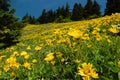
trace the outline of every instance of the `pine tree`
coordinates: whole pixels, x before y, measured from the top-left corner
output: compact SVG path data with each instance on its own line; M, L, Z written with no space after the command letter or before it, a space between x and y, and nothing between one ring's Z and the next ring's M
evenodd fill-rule
M56 9L56 14L57 18L58 18L62 17L64 19L70 16L69 8L69 4L67 2L65 8L64 6L60 7L58 7L57 11Z
M0 10L7 11L9 11L10 3L9 5L10 1L11 0L0 0Z
M65 12L66 17L65 15L66 18L70 17L70 13L69 9L70 7L68 3L66 3Z
M61 16L64 18L66 17L66 11L64 6L60 7L59 7L57 11L58 16L57 14L58 18Z
M115 0L107 0L105 12L105 15L112 15L110 14L115 13L115 8L114 10L115 6Z
M35 24L36 22L36 18L35 17L30 15L29 15L27 12L25 16L23 16L22 21L24 23Z
M104 15L111 15L113 13L120 12L120 0L107 0L106 7Z
M78 11L79 9L79 16L78 16L80 20L83 19L83 13L84 11L82 6L79 2Z
M56 11L56 20L54 21L58 22L62 22L63 18L64 20L66 15L65 16L65 11L66 13L64 6L60 7L59 6L57 10Z
M41 16L38 18L38 22L42 24L45 23L49 22L48 21L46 9L43 9Z
M54 11L53 10L49 10L47 13L48 22L52 22L55 21L56 16Z
M92 15L95 15L100 16L101 15L100 11L100 7L98 3L97 4L96 0L94 0L92 7Z
M61 14L61 7L58 7L57 11L56 9L56 18L58 18Z
M73 8L72 13L71 20L75 20L75 21L83 19L83 8L81 4L75 3Z
M120 0L115 0L115 12L120 12Z
M14 15L15 9L10 9L10 0L0 0L0 43L3 43L7 45L10 45L17 41L18 41L18 37L20 34L20 28L24 27L23 26L19 21L18 23L18 17L17 19Z
M93 14L92 9L92 5L93 5L91 0L87 0L87 3L84 8L84 17L87 18Z
M29 23L31 24L35 24L37 22L35 17L30 15L29 18Z
M23 16L22 21L24 23L29 23L29 14L27 13Z
M65 8L66 7L62 6L60 12L60 17L61 15L64 19L66 16L65 12L66 14Z

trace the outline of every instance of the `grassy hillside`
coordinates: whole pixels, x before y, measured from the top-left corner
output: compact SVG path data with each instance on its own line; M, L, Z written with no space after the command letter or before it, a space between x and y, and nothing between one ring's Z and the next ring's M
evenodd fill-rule
M65 23L53 23L38 25L28 25L22 29L22 35L20 39L20 42L13 46L0 50L0 79L17 80L71 80L95 80L119 80L120 78L120 35L120 14L113 14L113 15L95 19L82 21L73 22Z

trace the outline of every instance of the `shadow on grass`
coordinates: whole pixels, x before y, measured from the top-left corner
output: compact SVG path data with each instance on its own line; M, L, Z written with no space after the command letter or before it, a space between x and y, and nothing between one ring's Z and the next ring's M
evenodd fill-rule
M0 49L4 49L8 47L12 46L19 42L19 41L15 42L9 43L0 42Z

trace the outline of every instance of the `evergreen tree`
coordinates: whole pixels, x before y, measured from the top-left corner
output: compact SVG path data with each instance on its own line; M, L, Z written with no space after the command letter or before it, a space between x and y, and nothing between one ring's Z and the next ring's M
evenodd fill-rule
M10 1L11 0L0 0L0 12L1 10L5 11L9 11L10 3L9 5Z
M93 5L91 0L87 0L87 3L84 8L84 17L87 18L93 14L92 9L92 5Z
M45 23L49 22L48 21L46 9L43 9L42 14L38 19L38 22L42 24Z
M66 16L66 11L64 6L62 6L60 12L60 17L61 15L64 19Z
M60 7L58 7L57 11L56 9L56 14L57 18L58 18L62 17L64 19L70 16L69 8L69 4L67 2L65 8L64 6Z
M30 15L29 18L29 23L31 24L35 24L37 22L35 17Z
M54 21L59 22L63 22L61 21L65 18L66 14L65 16L65 9L63 5L62 7L58 7L58 9L56 11L56 20Z
M120 0L115 0L115 12L119 12L120 14Z
M113 13L120 12L120 0L107 0L106 7L104 15L111 15Z
M29 16L27 12L24 17L23 15L22 22L25 23L29 23Z
M24 23L35 24L36 22L36 20L34 16L28 15L28 12L24 17L23 15L22 22Z
M115 6L115 0L107 0L105 12L105 15L112 15L110 14L115 13L115 8L114 10Z
M10 0L0 0L0 43L5 43L7 45L13 44L14 42L18 41L18 37L20 34L20 28L24 26L19 22L18 23L18 18L15 17L13 13L16 11L14 9L10 9Z
M52 22L55 21L55 16L56 18L55 12L53 10L49 10L47 13L48 22Z
M92 15L95 15L100 16L101 15L100 11L100 7L98 3L97 4L96 0L94 0L94 2L92 6Z
M66 3L65 12L66 17L65 15L66 18L70 17L70 13L69 9L70 7L68 3Z
M56 11L56 18L58 18L61 14L61 8L59 6L58 9Z
M75 3L73 9L71 19L77 21L77 20L81 20L83 17L83 8L81 4L79 4Z

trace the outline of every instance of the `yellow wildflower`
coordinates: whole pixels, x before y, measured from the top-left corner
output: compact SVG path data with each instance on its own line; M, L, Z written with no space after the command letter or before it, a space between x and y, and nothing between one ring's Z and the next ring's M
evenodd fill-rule
M106 32L106 29L101 30L104 32Z
M101 37L97 37L96 40L99 41L103 39Z
M107 39L110 37L106 35L104 37Z
M0 52L1 55L3 52Z
M80 63L80 60L76 59L75 62L76 63Z
M55 64L55 61L53 61L49 62L53 65Z
M80 71L78 71L81 76L89 76L90 74L91 68L92 70L92 65L91 64L83 63L82 66L83 67L78 70Z
M89 40L90 39L89 34L84 34L84 36L80 37L84 40Z
M2 75L2 71L0 69L0 75Z
M107 39L107 42L110 43L112 41L109 39Z
M88 76L86 76L81 78L84 80L90 80L90 77Z
M81 38L83 34L80 30L74 30L74 29L67 34L75 38Z
M13 72L11 72L10 76L13 77L15 77L17 75Z
M37 61L38 60L34 59L33 58L32 63L36 63Z
M62 57L63 54L60 52L56 52L57 57Z
M94 30L93 29L92 34L96 35L100 33L96 30Z
M6 56L0 56L0 60L4 60Z
M42 79L40 80L45 80L42 76Z
M118 61L118 66L120 69L120 61Z
M31 66L30 63L26 62L22 65L26 68L26 69L31 70Z
M27 47L27 50L31 50L31 48L29 44Z
M52 40L51 39L47 39L46 42L47 45L49 46L53 46Z
M19 68L20 64L16 62L11 63L9 64L10 66L10 68L15 69L15 68Z
M94 78L98 78L98 74L96 73L94 69L92 69L91 72L91 77Z
M64 62L66 60L63 58L62 57L61 62Z
M83 63L82 66L83 67L78 69L78 74L82 76L84 79L82 80L90 80L89 77L96 78L98 78L98 75L92 67L92 64L88 63L87 65L87 63Z
M16 62L16 58L12 57L8 58L6 61L9 65L9 67L13 69L18 68L19 68L20 64Z
M117 27L117 25L112 25L112 27L108 29L110 32L114 33L118 33L119 31Z
M45 61L49 61L48 62L53 60L54 59L54 55L53 54L55 53L51 53L47 54L46 58L44 58Z
M23 57L26 59L27 59L31 56L28 54Z
M36 51L40 51L41 49L41 47L40 46L36 46L35 49Z
M22 51L21 54L21 56L23 56L27 55L27 52L26 51Z
M102 37L99 35L97 35L96 40L98 41L102 40Z
M87 47L89 48L93 45L88 44L87 43Z
M10 69L9 65L8 65L4 66L5 73L6 72L10 70Z
M61 39L57 41L58 44L67 42L65 39Z
M98 27L93 28L98 31L100 31L100 28Z
M18 51L14 51L13 54L15 56L19 56L19 55Z
M16 58L12 57L8 58L6 61L8 62L6 63L11 63L16 62Z

